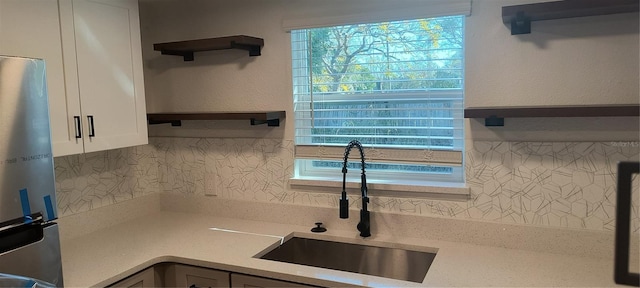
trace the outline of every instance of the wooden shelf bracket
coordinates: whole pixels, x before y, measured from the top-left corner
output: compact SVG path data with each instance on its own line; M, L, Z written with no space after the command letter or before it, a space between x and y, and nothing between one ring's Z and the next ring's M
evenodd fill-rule
M267 126L272 127L278 127L280 124L280 119L279 119L259 120L254 118L251 118L250 121L251 125L256 126L254 125L258 125L267 124Z

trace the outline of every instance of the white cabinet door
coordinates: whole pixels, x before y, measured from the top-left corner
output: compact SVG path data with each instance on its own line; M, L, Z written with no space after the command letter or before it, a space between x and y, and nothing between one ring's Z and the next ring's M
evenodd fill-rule
M74 0L73 3L79 88L83 117L86 124L85 152L90 152L136 145L147 144L147 131L143 80L140 29L137 0Z
M69 115L68 119L73 126L76 116L80 117L84 152L90 152L148 144L142 63L142 58L138 6L137 0L59 0L67 98L76 97L80 100L81 115ZM74 151L63 151L59 156L78 153Z
M118 287L129 288L138 287L142 288L147 287L157 287L155 279L156 277L154 267L151 267L144 270L126 278L107 287Z
M59 15L58 2L49 0L0 0L0 55L18 56L45 59L46 73L49 98L51 129L54 155L64 155L84 152L82 139L76 139L76 128L73 119L73 115L80 116L80 101L77 94L68 96L65 90L65 76L63 60L63 54L60 24L61 19Z
M179 264L173 264L167 271L165 276L167 280L167 286L177 287L210 288L226 288L230 287L229 280L229 272L216 270Z
M148 144L138 9L138 0L0 0L0 55L20 56L44 59L46 64L53 151L54 156L59 156Z

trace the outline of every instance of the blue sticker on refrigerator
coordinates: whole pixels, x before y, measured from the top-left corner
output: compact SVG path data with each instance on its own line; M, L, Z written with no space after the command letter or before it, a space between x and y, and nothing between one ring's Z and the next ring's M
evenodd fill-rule
M22 208L23 215L26 219L26 217L30 217L31 213L31 210L29 201L28 192L26 188L19 190L20 195L20 199Z

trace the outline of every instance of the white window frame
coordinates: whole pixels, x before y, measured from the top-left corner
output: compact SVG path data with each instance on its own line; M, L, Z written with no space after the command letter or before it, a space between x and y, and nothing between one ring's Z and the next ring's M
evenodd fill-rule
M447 166L454 170L452 174L445 175L433 173L422 173L394 172L390 173L383 171L367 170L368 183L380 183L390 184L402 191L413 189L402 189L403 185L418 186L442 186L453 187L453 190L440 191L435 193L468 194L468 190L464 184L464 168L463 163L464 135L454 136L454 147L461 147L459 162L442 165L438 163L433 163L434 166ZM291 184L298 185L305 185L305 179L312 181L317 180L340 181L342 176L341 171L334 168L324 168L312 167L312 160L301 159L297 154L294 167L295 174ZM425 98L425 92L428 98L447 98L454 94L464 94L464 88L458 89L433 89L412 93L395 93L396 95L400 94L404 97L416 97ZM294 90L294 96L301 95L310 98L314 97L337 98L344 100L353 100L356 95L341 94L331 95L318 95L318 93L298 93ZM308 69L305 75L296 71L296 63L292 63L294 89L306 86L296 82L303 81L310 81L310 75ZM307 63L300 63L297 65L308 65L307 53L302 49L292 49L292 61L302 61ZM349 182L360 182L359 173L352 172L347 174ZM359 162L357 151L353 151L349 158L349 162ZM387 97L395 92L369 94L373 97ZM463 107L459 107L454 118L463 119ZM309 143L299 143L300 136L310 136L296 134L296 145ZM459 133L463 133L464 123L453 129L460 129ZM385 190L395 190L388 186L379 186ZM431 151L438 154L443 149ZM296 119L296 126L303 120ZM428 189L420 192L435 192ZM334 157L330 160L343 161ZM392 163L398 161L385 161L384 163ZM312 118L307 120L309 122L313 122ZM302 54L295 55L297 51ZM294 112L296 102L294 100ZM350 168L350 171L356 169ZM410 151L412 147L407 150Z

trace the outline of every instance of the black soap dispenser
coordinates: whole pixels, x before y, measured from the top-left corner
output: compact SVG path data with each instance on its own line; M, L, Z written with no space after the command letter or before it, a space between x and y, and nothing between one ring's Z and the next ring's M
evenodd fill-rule
M323 227L322 226L323 223L321 222L317 222L315 223L316 227L312 228L311 231L312 232L317 233L321 233L327 231L327 229Z

